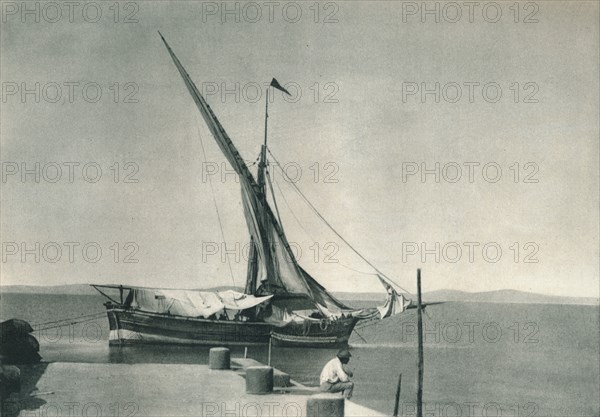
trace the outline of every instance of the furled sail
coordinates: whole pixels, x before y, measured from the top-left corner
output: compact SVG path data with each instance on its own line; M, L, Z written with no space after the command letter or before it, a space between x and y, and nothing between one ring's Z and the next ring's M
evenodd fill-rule
M386 301L384 305L374 308L367 308L354 311L353 316L363 319L383 319L403 312L412 304L411 300L407 299L401 294L398 291L393 283L380 275L377 276L387 292Z
M246 221L257 255L258 270L257 275L262 285L268 284L268 290L272 293L284 293L303 294L311 299L315 296L313 289L321 293L321 288L308 283L306 278L307 274L300 268L296 261L283 231L266 201L259 186L223 127L162 35L160 35L186 86L222 152L240 178L242 199ZM246 288L247 292L253 293L257 288L251 289Z
M386 289L387 293L387 297L386 302L384 305L377 308L380 314L382 319L388 317L398 314L406 310L411 304L411 300L407 299L395 289L393 283L390 282L383 277L378 274L378 277L383 285Z

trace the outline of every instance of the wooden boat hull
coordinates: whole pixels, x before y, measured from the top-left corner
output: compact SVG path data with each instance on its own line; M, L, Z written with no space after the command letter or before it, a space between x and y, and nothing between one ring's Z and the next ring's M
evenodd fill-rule
M174 344L220 346L233 346L264 345L268 344L272 327L265 323L202 319L152 313L129 309L107 307L110 331L109 338L109 345L152 344Z
M307 324L299 324L293 323L279 328L263 322L248 322L202 319L153 313L119 307L108 303L107 310L110 331L108 345L161 344L200 345L213 346L235 346L268 345L271 336L273 344L280 346L329 347L346 345L357 320L356 318L347 318L328 323L324 321Z

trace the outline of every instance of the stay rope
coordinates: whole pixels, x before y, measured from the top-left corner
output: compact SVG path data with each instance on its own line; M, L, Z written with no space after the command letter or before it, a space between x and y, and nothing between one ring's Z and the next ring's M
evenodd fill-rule
M37 332L51 329L89 322L97 320L104 317L106 313L102 312L103 313L98 313L90 314L58 320L41 323L37 323L32 325L34 329L33 332Z
M273 158L280 170L283 176L291 183L293 187L305 202L313 211L342 241L357 255L379 274L387 279L403 291L411 296L413 295L381 271L348 242L320 213L316 208L301 191L294 181L290 179L273 153L267 148L268 152Z
M299 226L306 234L312 241L317 241L313 238L312 234L307 231L299 220L284 194L275 177L273 180L278 189L280 194L289 210ZM347 269L364 275L377 276L377 274L372 272L361 271L353 268L339 261L337 264Z
M223 240L225 243L225 236L223 227L216 199L211 177L212 176L208 175L209 183L213 199L214 206L216 211L218 222ZM205 149L200 131L198 131L198 135L200 140L201 147L203 155L204 161L208 163L206 154ZM236 286L233 272L229 256L226 256L228 264L230 274L234 288Z

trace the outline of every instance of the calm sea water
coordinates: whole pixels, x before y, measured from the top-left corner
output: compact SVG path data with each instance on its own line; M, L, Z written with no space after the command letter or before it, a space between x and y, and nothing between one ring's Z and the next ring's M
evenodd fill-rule
M600 367L599 310L597 306L460 303L453 302L428 306L424 317L425 339L425 362L424 393L426 416L599 416ZM208 357L208 347L153 346L108 348L108 325L101 296L74 295L3 294L0 300L0 318L4 319L16 317L29 321L37 329L52 326L53 321L84 316L91 317L89 322L36 332L44 361L143 363L177 363L206 364ZM357 329L351 340L353 356L350 366L354 368L355 401L391 415L398 376L402 373L401 415L413 416L416 393L416 311L410 310L402 315ZM272 365L287 372L294 379L308 385L317 385L321 368L336 352L329 349L274 348L272 354ZM250 347L248 356L266 362L267 349ZM232 354L242 356L241 348Z

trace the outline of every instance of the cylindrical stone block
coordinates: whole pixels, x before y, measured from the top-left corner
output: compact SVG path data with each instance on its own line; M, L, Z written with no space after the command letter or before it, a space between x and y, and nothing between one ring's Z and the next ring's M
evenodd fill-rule
M230 349L222 347L218 347L216 348L211 348L209 351L209 368L216 370L225 370L230 369Z
M344 417L344 407L345 403L344 398L338 395L330 394L317 394L308 398L307 403L307 417Z
M273 392L273 368L269 366L253 366L246 368L246 393L251 394L267 394Z

